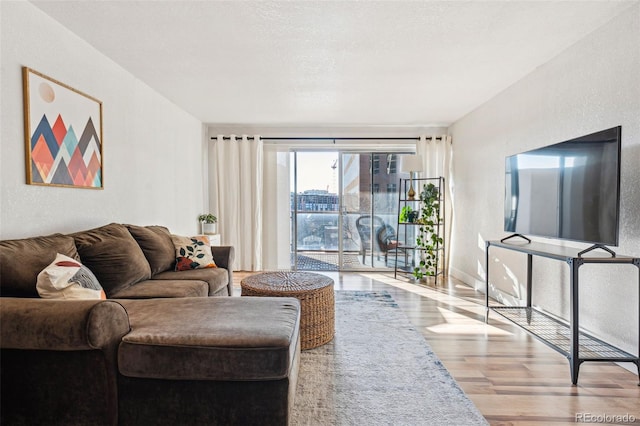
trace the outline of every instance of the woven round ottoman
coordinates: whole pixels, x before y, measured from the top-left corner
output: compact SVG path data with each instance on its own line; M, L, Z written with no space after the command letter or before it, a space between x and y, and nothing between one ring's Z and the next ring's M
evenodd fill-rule
M300 326L301 344L301 349L309 349L317 347L331 341L335 332L335 313L334 280L324 275L306 272L283 271L281 272L266 272L250 276L241 280L241 296L252 296L294 297L300 300L301 308L301 322Z

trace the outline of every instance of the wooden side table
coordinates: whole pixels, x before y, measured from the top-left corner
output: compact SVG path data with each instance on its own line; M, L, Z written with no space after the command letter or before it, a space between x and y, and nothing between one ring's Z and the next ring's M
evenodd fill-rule
M327 343L333 339L335 332L335 311L334 280L328 277L320 274L305 272L287 271L267 272L249 276L241 280L241 296L250 296L294 297L300 300L301 306L301 322L300 326L301 342L301 349L311 349Z

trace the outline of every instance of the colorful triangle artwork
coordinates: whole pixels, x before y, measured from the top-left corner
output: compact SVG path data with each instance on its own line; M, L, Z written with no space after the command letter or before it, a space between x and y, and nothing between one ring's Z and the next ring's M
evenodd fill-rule
M52 157L56 157L58 151L59 146L47 119L46 115L43 115L42 119L33 133L31 137L31 144L32 150L40 138L44 139L47 145Z
M54 183L62 185L75 185L71 177L67 166L64 160L59 162L54 174L51 179L51 183Z
M61 149L65 149L67 154L71 157L78 146L78 141L74 130L72 126L71 126L62 141L62 145Z
M65 124L60 114L58 116L53 126L52 130L58 145L61 145L67 133L67 129Z
M32 151L32 161L34 166L38 173L40 180L44 182L46 180L44 178L48 176L53 166L54 160L48 147L44 137L41 135L38 139Z
M80 139L78 139L72 125L67 127L63 118L59 113L52 128L47 117L43 115L37 127L31 136L31 182L86 187L102 187L101 141L94 125L93 121L90 117L82 130Z

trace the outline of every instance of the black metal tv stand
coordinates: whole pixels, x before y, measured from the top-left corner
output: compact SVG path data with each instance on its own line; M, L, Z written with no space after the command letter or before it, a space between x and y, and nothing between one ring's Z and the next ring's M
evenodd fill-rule
M581 252L577 249L534 242L522 243L523 242L512 243L503 241L487 241L485 253L485 287L486 322L488 322L490 309L495 311L526 330L554 349L566 356L569 360L572 384L577 384L579 368L582 363L586 361L631 362L637 366L640 380L640 342L637 355L630 354L582 331L579 326L579 268L584 264L625 264L637 266L638 272L638 284L640 290L640 259L626 256L617 256L612 251L605 249L610 254L597 252L588 257L582 255L597 248L605 248L597 245ZM526 306L490 306L489 301L489 252L491 247L497 247L527 254ZM532 307L532 289L533 255L567 262L570 269L570 317L568 321L556 317ZM638 321L640 331L640 299Z

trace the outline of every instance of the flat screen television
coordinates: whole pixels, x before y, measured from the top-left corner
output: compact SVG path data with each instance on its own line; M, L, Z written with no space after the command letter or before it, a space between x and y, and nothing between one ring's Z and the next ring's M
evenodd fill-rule
M507 157L505 168L505 202L504 231L512 233L591 243L618 246L620 183L621 126L613 128Z

